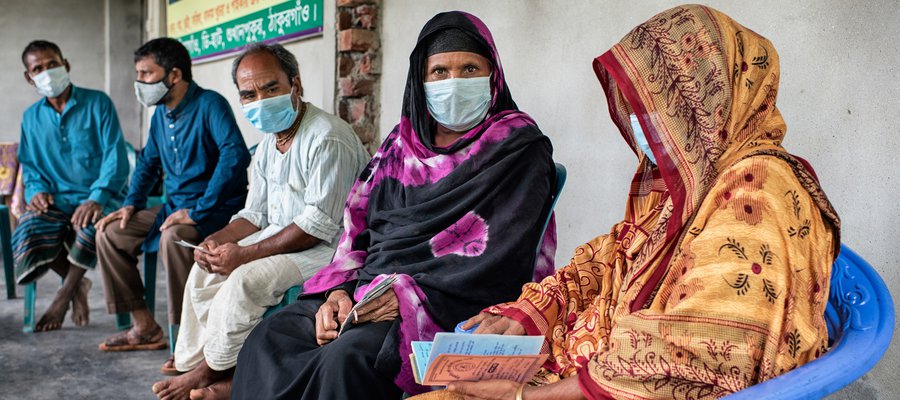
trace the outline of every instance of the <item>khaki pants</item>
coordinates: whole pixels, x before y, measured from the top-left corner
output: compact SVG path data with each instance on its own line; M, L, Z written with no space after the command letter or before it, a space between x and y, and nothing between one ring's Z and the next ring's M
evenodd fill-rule
M107 225L102 233L98 231L96 236L98 260L100 266L108 312L112 314L132 311L147 308L144 298L144 287L137 265L142 245L161 208L157 207L139 211L134 214L124 229L120 228L119 221L115 221ZM192 250L176 245L175 242L182 240L196 244L201 238L199 231L192 225L174 225L162 232L159 245L159 259L166 270L168 301L168 322L173 325L180 322L185 282L191 267L194 262Z
M229 276L207 273L195 265L190 273L184 294L184 309L179 330L179 334L174 353L176 369L183 372L191 371L204 359L213 370L222 371L235 366L240 351L246 338L261 320L267 308L281 302L285 291L291 287L302 283L330 262L335 249L320 243L312 248L296 253L280 254L252 261L237 268ZM240 241L238 245L247 246L262 240L261 234L257 232Z

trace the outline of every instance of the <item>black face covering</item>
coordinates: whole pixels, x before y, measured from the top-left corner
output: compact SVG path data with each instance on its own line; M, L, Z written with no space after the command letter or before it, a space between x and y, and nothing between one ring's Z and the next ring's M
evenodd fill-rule
M469 52L478 54L488 59L491 58L490 51L481 43L468 34L457 28L450 28L437 32L429 37L430 42L428 44L425 53L426 58L436 54L450 52Z

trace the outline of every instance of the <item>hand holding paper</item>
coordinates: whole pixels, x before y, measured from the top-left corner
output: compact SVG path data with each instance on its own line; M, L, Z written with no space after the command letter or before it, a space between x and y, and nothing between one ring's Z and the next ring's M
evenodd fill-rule
M353 323L372 321L376 322L383 321L392 320L399 316L399 307L396 297L390 289L397 280L396 273L383 280L369 290L364 296L350 311L349 315L343 322L338 332L338 336ZM384 297L388 291L392 292Z
M204 248L190 243L183 240L179 240L174 243L180 246L193 249L201 252L209 255L209 251Z
M478 381L499 379L524 383L534 375L546 359L547 354L539 354L544 338L540 336L511 336L487 334L481 335L450 333L437 333L434 342L410 342L413 352L410 356L413 366L414 377L420 384L443 386L455 381Z
M393 290L387 290L383 294L357 309L353 323L376 322L388 321L396 319L399 315L399 303Z
M341 321L345 322L350 319L349 315L350 311L353 306L351 296L344 290L335 290L330 293L326 301L320 307L315 317L316 339L318 344L321 346L326 344L338 337L338 330Z

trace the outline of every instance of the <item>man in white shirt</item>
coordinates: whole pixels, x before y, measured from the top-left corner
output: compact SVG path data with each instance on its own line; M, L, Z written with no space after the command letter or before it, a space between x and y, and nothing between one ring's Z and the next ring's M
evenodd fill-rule
M261 320L267 307L280 303L285 290L302 283L330 261L339 238L344 204L353 183L370 157L350 126L343 121L302 100L303 90L296 58L279 44L255 44L235 59L232 71L244 114L265 136L258 146L251 168L250 189L245 208L236 214L225 228L207 237L194 253L196 263L187 279L179 335L174 353L176 370L188 373L153 385L153 391L161 398L186 398L194 390L192 397L215 398L229 393L231 376L244 340Z

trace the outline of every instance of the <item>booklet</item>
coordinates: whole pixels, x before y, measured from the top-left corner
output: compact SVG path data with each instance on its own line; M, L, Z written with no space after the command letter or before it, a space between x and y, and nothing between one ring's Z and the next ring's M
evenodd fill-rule
M464 333L438 333L433 342L411 341L412 352L410 356L414 377L417 383L428 386L444 386L454 381L476 381L494 379L503 379L524 383L536 373L547 358L547 354L539 354L544 338L543 336L511 336L487 334L483 335L475 335Z
M395 273L380 282L369 290L360 301L353 306L348 314L348 316L341 325L338 332L338 336L354 322L358 309L387 292L398 279Z

